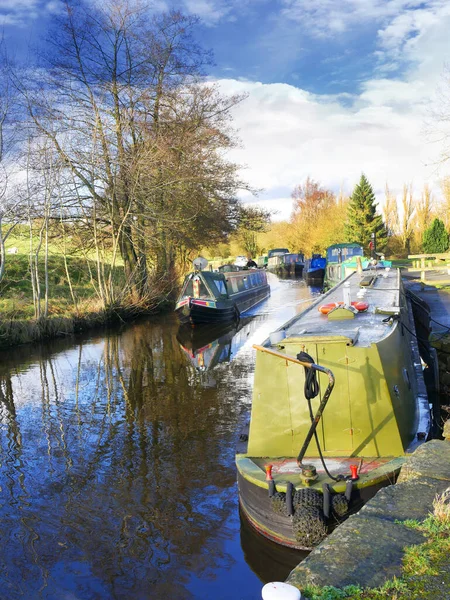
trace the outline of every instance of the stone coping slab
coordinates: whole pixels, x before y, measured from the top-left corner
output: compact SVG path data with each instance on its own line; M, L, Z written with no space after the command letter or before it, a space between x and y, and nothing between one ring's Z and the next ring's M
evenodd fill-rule
M402 468L398 479L398 483L424 477L450 482L450 442L439 440L432 440L420 446L415 452L409 456L407 461Z
M373 517L390 521L403 521L408 519L412 519L422 521L427 518L430 513L433 509L433 501L437 495L445 491L449 486L450 482L424 477L426 478L416 479L406 482L398 483L382 489L359 511L360 516Z
M401 575L401 563L406 546L424 543L425 539L422 533L384 519L373 518L358 514L351 517L341 525L297 567L289 575L287 582L301 589L307 584L321 586L334 586L339 588L358 583L363 587L376 587L383 584L386 580Z

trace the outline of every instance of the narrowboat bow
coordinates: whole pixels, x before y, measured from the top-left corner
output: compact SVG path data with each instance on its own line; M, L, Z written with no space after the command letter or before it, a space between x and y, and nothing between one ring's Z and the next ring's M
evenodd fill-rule
M383 273L354 273L270 336L257 350L253 396L250 421L239 442L236 457L240 505L243 513L253 527L266 537L283 545L301 549L311 548L323 539L331 526L359 507L381 487L394 482L407 453L426 440L430 432L431 416L410 299L404 292L399 270L387 270Z
M193 265L196 270L188 274L185 279L175 309L181 323L199 324L204 323L217 323L238 320L241 315L269 296L270 290L265 271L255 269L221 272L205 271L207 261L201 263L196 260Z
M312 258L305 263L305 279L308 285L319 285L323 284L325 273L326 264L327 260L319 254L313 254Z

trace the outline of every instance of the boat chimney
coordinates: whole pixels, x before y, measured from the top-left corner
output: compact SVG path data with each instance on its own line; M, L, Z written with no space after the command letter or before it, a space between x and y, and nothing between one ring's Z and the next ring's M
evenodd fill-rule
M343 296L344 306L346 307L350 307L351 305L351 299L350 282L346 282L343 286Z
M359 256L356 257L357 268L357 272L358 274L362 274L363 270L361 257Z

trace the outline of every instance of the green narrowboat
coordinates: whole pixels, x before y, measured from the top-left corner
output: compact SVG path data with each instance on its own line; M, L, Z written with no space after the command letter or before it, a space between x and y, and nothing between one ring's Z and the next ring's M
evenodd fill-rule
M261 346L257 346L254 386L250 420L240 438L236 458L240 506L249 523L264 536L283 545L301 549L311 548L322 540L333 525L359 507L381 487L394 482L406 455L428 438L432 421L410 298L404 291L399 270L387 268L383 271L353 273L270 336ZM429 327L429 312L424 311L424 327Z
M335 244L327 248L326 255L326 280L330 285L334 285L339 282L358 269L360 263L362 269L367 269L372 267L374 269L380 269L393 266L391 261L386 261L383 257L375 260L364 257L363 248L361 245L354 243L342 243Z
M265 255L261 255L257 257L257 267L260 268L267 268L268 260L268 256L267 254Z
M194 266L196 270L186 275L180 294L175 307L175 311L181 323L189 323L193 325L204 323L222 323L240 319L241 315L269 296L270 289L265 272L257 269L235 270L220 272L206 271L204 263L194 261Z

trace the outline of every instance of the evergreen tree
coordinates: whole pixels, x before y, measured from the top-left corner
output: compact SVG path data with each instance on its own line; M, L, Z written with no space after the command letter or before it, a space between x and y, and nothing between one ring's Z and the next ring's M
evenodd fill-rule
M423 250L425 253L430 252L442 253L447 251L449 247L449 236L445 228L444 222L436 217L430 227L424 231L423 238Z
M376 199L372 187L363 173L359 183L356 185L352 194L347 210L347 219L345 227L345 234L348 242L354 242L362 245L364 249L365 254L369 256L371 252L369 247L372 233L376 233L376 246L378 250L382 250L385 246L387 241L387 231L381 215L376 213Z

